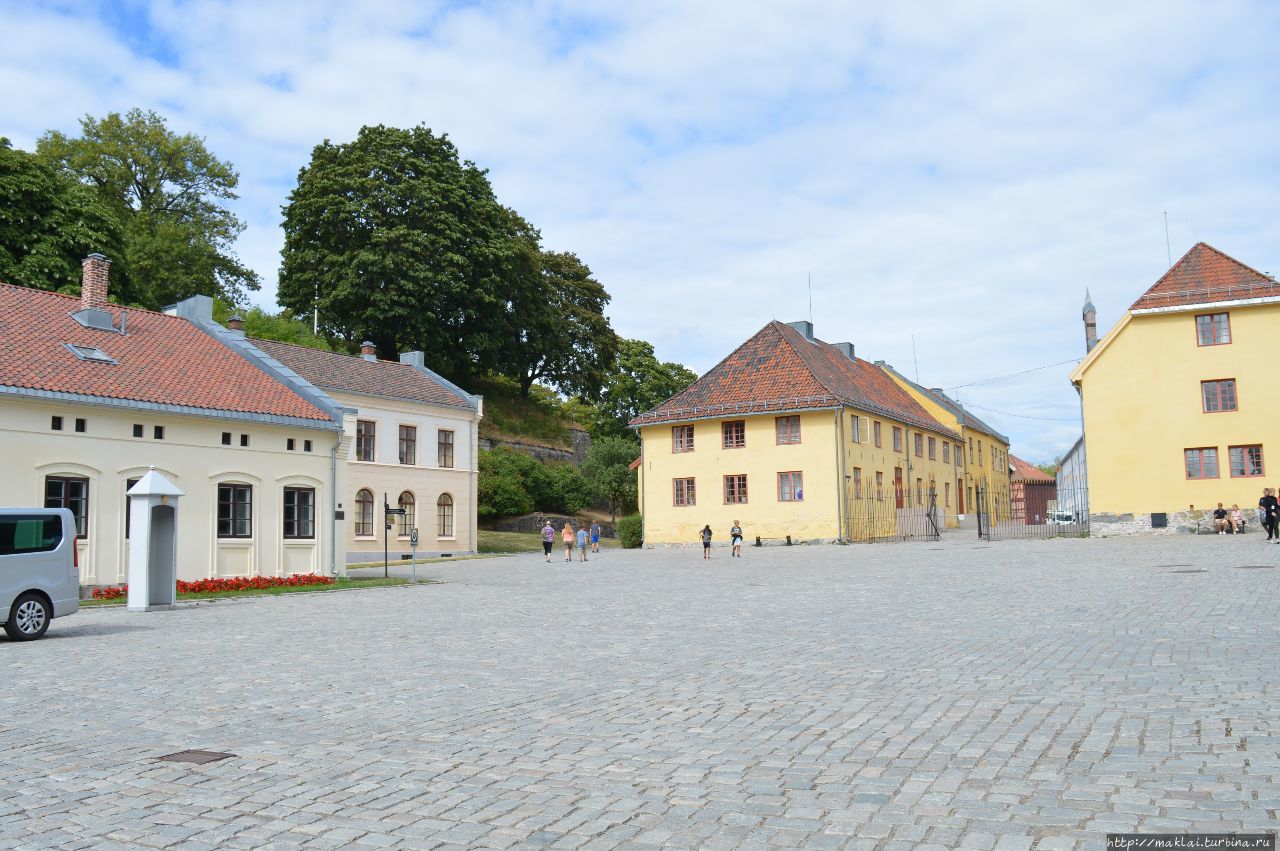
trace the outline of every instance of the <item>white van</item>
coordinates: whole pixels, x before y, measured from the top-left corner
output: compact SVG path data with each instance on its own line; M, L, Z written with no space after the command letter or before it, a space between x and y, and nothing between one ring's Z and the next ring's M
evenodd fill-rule
M11 640L24 641L39 638L45 633L51 619L78 612L79 582L75 519L69 508L41 509L0 508L0 618L4 618L4 628Z

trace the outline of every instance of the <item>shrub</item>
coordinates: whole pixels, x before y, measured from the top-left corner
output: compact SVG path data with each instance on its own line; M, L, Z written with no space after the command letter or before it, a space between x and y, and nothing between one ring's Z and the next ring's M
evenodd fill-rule
M525 486L524 464L521 459L534 460L528 456L503 447L479 452L478 499L477 513L481 518L527 514L534 510L534 502Z
M617 534L622 547L627 548L639 548L642 544L642 519L640 515L635 514L620 518L617 522Z
M551 504L537 506L540 511L570 514L575 514L587 506L590 501L587 482L580 471L571 464L565 463L547 467L551 483Z

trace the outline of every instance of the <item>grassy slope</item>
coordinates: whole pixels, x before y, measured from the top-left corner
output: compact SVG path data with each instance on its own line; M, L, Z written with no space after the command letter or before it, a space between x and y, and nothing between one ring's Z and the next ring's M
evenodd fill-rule
M481 553L509 553L542 552L540 533L504 532L481 530L478 533L478 547ZM619 547L618 540L601 538L600 547L610 549ZM559 540L557 531L556 550L563 550L563 545Z
M491 439L514 441L567 450L572 448L571 432L572 420L561 408L553 393L545 388L535 387L528 399L522 398L515 383L506 379L489 377L472 379L468 383L470 392L484 395L484 415L479 426L480 436Z

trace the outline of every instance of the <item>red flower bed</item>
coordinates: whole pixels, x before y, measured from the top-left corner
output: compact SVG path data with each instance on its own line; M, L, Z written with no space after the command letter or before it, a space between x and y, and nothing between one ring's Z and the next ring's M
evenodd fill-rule
M212 593L282 587L294 587L332 585L335 580L331 577L314 574L299 574L286 577L241 577L211 578L194 581L177 580L177 594ZM127 595L127 585L93 589L92 597L96 599L117 599Z

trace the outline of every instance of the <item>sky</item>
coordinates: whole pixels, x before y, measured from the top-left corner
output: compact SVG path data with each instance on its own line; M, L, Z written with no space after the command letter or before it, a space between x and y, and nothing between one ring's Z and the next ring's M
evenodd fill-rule
M1102 332L1199 239L1268 274L1280 273L1280 158L1280 4L1237 2L728 2L337 2L0 2L0 133L28 151L47 129L77 134L79 118L138 107L162 113L174 131L195 133L240 172L240 196L231 208L247 224L235 250L264 280L253 300L274 310L283 206L315 144L352 140L362 125L426 126L451 136L464 157L487 169L499 199L540 228L547 249L578 253L613 296L608 313L618 333L652 342L659 356L704 372L769 321L812 319L819 339L854 342L859 358L886 361L924 385L948 388L973 412L1012 438L1012 452L1034 462L1052 461L1079 437L1079 401L1066 376L1084 350L1081 306L1089 289Z

